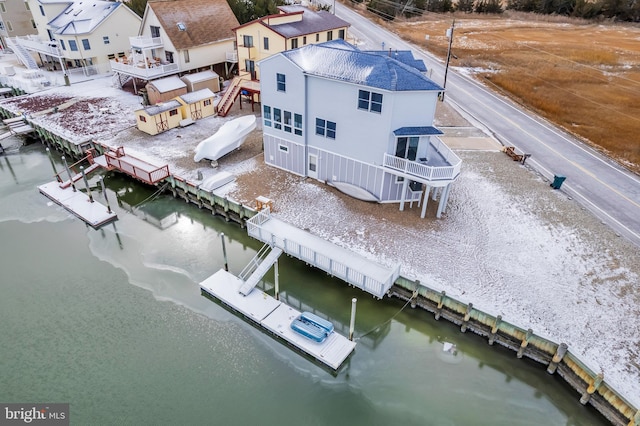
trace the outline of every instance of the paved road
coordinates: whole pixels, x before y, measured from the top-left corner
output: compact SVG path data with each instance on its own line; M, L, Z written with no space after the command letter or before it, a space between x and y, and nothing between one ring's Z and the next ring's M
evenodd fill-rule
M449 67L447 75L445 101L450 103L505 146L515 146L519 152L532 154L526 162L552 181L555 175L565 176L566 180L560 189L578 201L619 234L640 246L640 178L582 143L577 139L541 118L522 109L507 99L489 91L482 85ZM421 50L373 23L341 4L336 4L338 16L351 23L350 34L356 38L361 49L381 49L384 45L384 49L412 50L415 56L424 60L434 81L442 85L444 81L444 64L427 52ZM453 49L455 53L455 30Z

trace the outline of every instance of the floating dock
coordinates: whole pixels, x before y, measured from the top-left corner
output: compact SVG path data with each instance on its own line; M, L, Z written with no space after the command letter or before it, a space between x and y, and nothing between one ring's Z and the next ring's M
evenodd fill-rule
M289 325L302 313L256 288L253 289L246 297L239 292L245 281L222 269L200 283L201 291L204 296L219 301L233 312L241 314L255 325L288 344L298 351L313 358L336 372L355 349L356 343L333 331L323 342L319 343L309 339L293 331Z
M118 218L115 213L108 211L107 207L96 201L91 202L88 195L78 190L75 190L71 185L64 187L57 180L38 186L40 192L59 205L60 205L91 226L97 228Z

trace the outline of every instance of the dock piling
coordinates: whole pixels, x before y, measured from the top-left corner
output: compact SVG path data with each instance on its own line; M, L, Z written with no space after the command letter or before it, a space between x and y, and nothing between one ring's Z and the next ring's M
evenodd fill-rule
M584 405L590 400L591 396L599 387L602 382L604 377L603 373L599 373L594 380L594 381L585 391L582 396L580 400L580 403Z
M274 284L275 282L274 296L276 300L279 300L279 275L278 264L278 260L277 258L274 264Z
M65 168L69 177L70 182L73 189L73 192L76 192L76 189L75 184L73 180L73 177L70 170L66 160L65 156L62 156L61 159L63 162Z
M566 343L561 343L558 347L556 352L553 357L546 371L550 374L554 374L556 370L558 365L564 356L567 351L568 347Z
M522 358L523 355L525 350L528 345L529 340L533 334L533 330L532 329L528 329L524 339L522 341L519 349L517 353L517 358Z
M355 324L356 307L357 299L356 298L352 298L351 316L350 321L349 336L349 340L353 342L353 336L354 332Z
M502 316L498 315L495 320L494 324L491 330L491 333L488 341L489 345L493 345L494 342L499 328L499 326L502 320Z
M224 267L225 271L228 271L228 265L226 249L224 237L225 237L224 233L222 233L220 234L221 238L222 248L223 252L224 262Z
M52 155L50 150L47 146L46 151L47 153L52 167L54 172L54 177L55 175L57 179L60 183L60 181L61 180L56 169L55 163L54 163Z
M89 186L85 171L83 166L80 166L80 169L83 179L87 192L87 194L91 203L95 202L94 201L91 190Z
M107 205L107 211L108 213L112 213L105 188L104 181L104 176L102 176L100 180L102 192L103 192L104 198Z

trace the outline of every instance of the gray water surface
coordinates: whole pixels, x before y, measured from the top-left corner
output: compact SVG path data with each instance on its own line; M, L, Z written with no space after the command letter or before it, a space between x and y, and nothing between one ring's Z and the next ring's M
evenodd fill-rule
M596 425L607 424L592 409L579 405L579 396L554 376L547 375L543 366L517 359L514 353L497 348L425 312L408 308L393 298L379 301L291 258L280 258L280 285L283 301L301 310L312 310L331 319L342 334L347 334L351 297L358 298L356 352L335 376L199 294L198 283L224 266L219 233L224 233L231 272L238 274L262 245L246 236L246 231L192 205L162 195L138 206L155 191L113 174L106 175L107 193L120 220L99 230L92 229L37 192L37 185L51 181L53 172L43 147L36 143L0 158L0 402L69 402L72 425L156 425L160 424L273 425ZM265 276L265 291L272 291L273 275ZM457 353L444 351L453 344Z

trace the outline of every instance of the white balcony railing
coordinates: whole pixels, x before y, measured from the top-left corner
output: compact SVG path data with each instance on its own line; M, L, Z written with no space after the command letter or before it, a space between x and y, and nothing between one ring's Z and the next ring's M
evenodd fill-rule
M404 174L428 181L434 181L453 180L459 175L461 166L461 159L445 144L437 138L432 138L431 146L443 157L445 163L450 164L443 166L431 166L422 162L414 161L384 153L383 166L405 173Z
M226 52L226 62L237 63L238 61L238 55L237 51L229 51L231 52Z
M149 66L143 62L135 64L128 64L118 61L110 60L111 68L115 72L119 72L122 74L129 75L138 78L147 80L161 77L174 74L179 72L179 68L178 64L162 64Z
M17 37L15 38L18 43L25 48L32 51L36 51L53 57L59 58L63 57L62 51L58 46L57 42L49 40L45 41L36 36L32 35L27 35L29 36Z
M129 37L130 42L130 46L133 48L144 49L148 49L159 48L163 47L163 42L161 37L138 36Z

